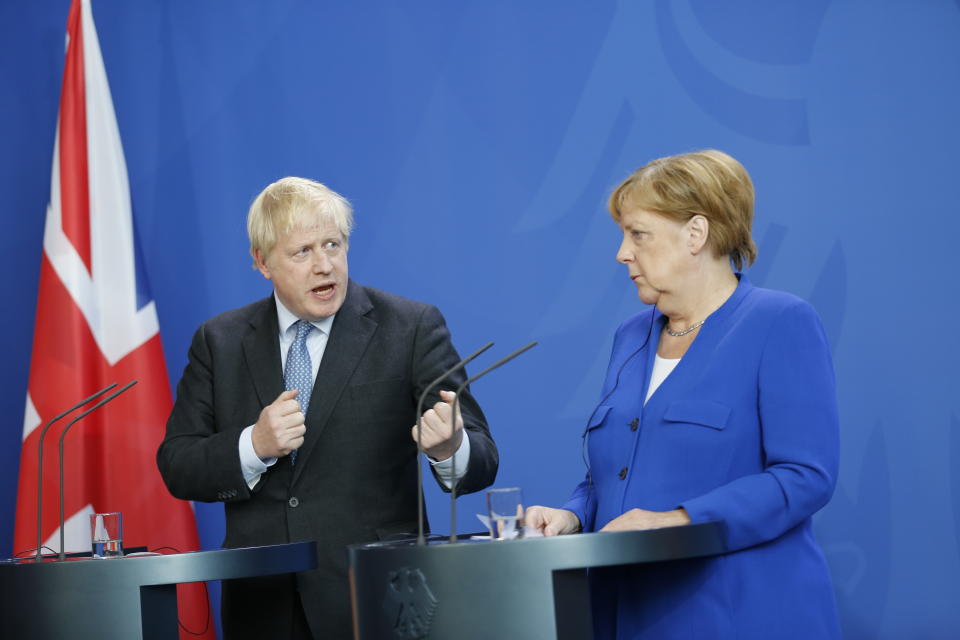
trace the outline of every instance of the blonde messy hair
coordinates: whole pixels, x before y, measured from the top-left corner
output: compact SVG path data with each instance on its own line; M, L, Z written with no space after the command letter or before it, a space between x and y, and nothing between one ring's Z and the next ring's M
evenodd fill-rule
M611 216L619 223L623 212L628 209L641 209L660 214L683 223L696 215L703 215L709 222L708 244L717 256L729 256L737 270L753 263L757 256L757 249L751 235L754 210L754 189L747 171L737 160L720 151L710 149L657 159L638 169L616 188L610 197L608 206Z
M264 259L269 255L280 236L299 226L312 226L320 219L332 220L341 234L346 245L353 227L353 210L348 200L319 182L297 177L285 177L267 186L256 198L250 207L247 219L247 227L251 254L254 258L254 268L256 268L256 250L260 251Z

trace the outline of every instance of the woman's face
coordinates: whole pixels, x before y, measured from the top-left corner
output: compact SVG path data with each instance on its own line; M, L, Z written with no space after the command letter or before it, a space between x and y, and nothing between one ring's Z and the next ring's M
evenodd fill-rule
M624 238L616 255L616 260L626 266L630 277L636 285L640 299L646 304L657 304L663 296L675 293L682 284L690 259L689 240L690 236L686 231L687 224L679 222L665 216L641 209L622 211L620 223Z

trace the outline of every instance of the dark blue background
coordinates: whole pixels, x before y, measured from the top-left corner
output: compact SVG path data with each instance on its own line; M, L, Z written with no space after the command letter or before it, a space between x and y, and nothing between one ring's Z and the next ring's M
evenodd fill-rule
M492 338L499 354L536 338L541 346L475 388L503 453L498 486L522 485L530 503L560 504L581 476L580 434L600 387L613 329L640 306L633 287L614 260L618 231L604 212L604 197L629 172L653 157L706 147L725 149L744 162L756 182L759 261L749 274L753 282L811 299L822 316L834 350L842 420L842 469L835 499L817 518L818 535L830 562L847 638L950 637L960 626L960 451L957 361L957 150L960 146L960 2L950 1L701 0L610 2L371 2L94 0L94 12L128 162L136 222L158 312L172 384L179 378L192 331L209 316L268 294L270 286L250 268L243 219L250 200L266 184L289 173L319 179L354 201L358 225L350 250L351 275L360 282L440 306L464 354ZM0 416L0 555L10 554L20 438L69 1L4 2L0 6L0 181L5 251ZM222 533L222 507L197 504L204 545L218 546ZM471 495L460 502L460 530L475 530L483 499ZM448 510L439 491L430 485L427 502L436 530L446 529Z

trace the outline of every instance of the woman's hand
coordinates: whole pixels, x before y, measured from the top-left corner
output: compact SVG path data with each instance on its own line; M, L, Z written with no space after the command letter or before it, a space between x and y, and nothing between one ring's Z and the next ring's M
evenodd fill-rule
M541 506L532 506L526 510L524 518L524 525L541 531L546 537L576 533L581 530L581 524L578 517L572 511Z
M653 529L690 524L691 521L686 511L682 508L664 512L651 511L635 508L610 521L600 531L623 531Z

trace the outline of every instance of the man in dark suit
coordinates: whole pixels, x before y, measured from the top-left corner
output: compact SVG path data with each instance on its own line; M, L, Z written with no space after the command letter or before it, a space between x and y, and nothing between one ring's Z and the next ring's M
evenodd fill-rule
M267 187L253 202L247 220L254 266L274 284L274 296L210 319L196 331L158 458L159 469L172 494L182 499L225 502L227 548L311 540L318 541L319 568L297 574L224 582L222 613L227 638L350 638L351 632L345 546L417 530L417 499L415 409L418 396L431 381L459 360L439 310L349 281L346 256L353 215L348 201L317 182L287 177ZM442 488L469 494L492 484L499 458L480 407L468 392L462 393L456 417L451 410L452 393L444 391L429 398L433 407L423 415L422 447ZM465 379L463 372L451 376L447 385L455 388Z

